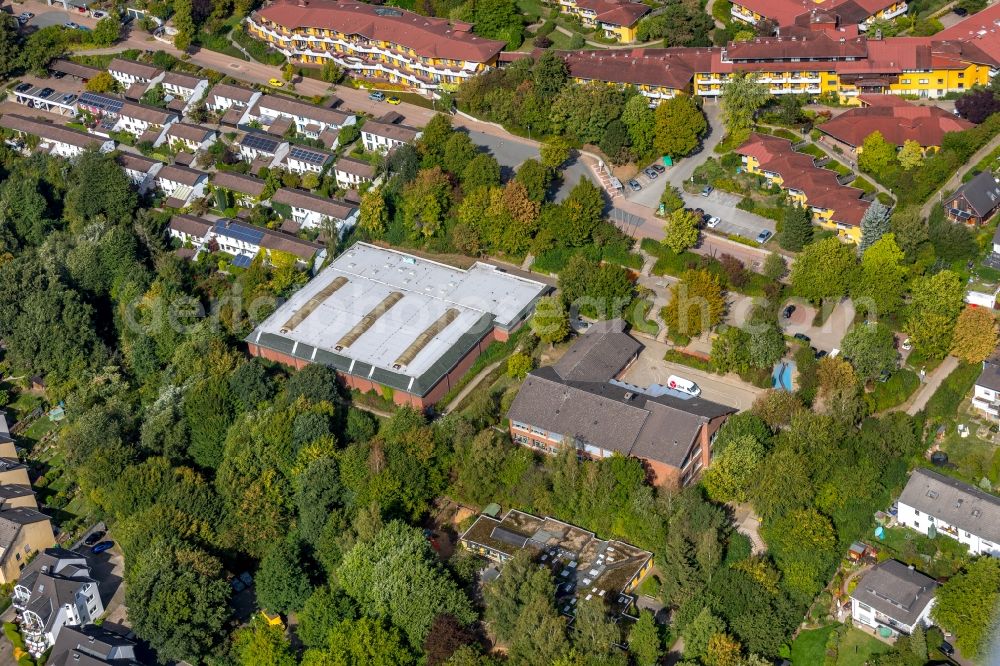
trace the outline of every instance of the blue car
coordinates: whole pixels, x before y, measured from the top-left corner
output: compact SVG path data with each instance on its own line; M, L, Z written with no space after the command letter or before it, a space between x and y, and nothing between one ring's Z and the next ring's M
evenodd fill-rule
M93 554L98 554L102 552L106 551L110 549L114 546L114 542L109 540L110 541L104 541L97 544L90 549Z

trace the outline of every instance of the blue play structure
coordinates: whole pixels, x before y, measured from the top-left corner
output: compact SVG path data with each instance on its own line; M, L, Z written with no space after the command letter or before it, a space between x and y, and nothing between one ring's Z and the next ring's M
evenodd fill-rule
M792 377L795 367L794 363L788 362L779 362L774 368L772 375L772 387L779 390L792 391Z

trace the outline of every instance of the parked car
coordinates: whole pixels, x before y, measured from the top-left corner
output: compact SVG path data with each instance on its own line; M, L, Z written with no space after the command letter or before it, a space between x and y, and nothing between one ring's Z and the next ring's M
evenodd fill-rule
M58 71L52 73L52 77L55 79L61 79L65 77L65 73L60 71Z
M97 530L90 534L84 541L84 545L89 546L93 546L99 542L106 534L103 530Z
M284 86L284 82L281 81L276 78L270 78L268 82L269 85L276 88L281 88Z
M385 100L385 94L379 91L373 91L369 93L368 98L369 100L376 101L380 102Z
M910 338L905 338L901 344L901 348L905 351L909 351L912 350L912 344Z
M627 183L629 187L632 191L639 191L642 189L641 185L637 180L633 178L628 180Z
M229 581L229 582L233 590L238 593L246 589L246 587L239 578L234 578Z
M110 541L103 541L97 544L90 549L93 554L98 554L106 551L110 549L114 546L114 542L109 540Z
M815 358L818 360L823 358L827 356L828 352L824 350L820 350L815 354Z
M705 224L709 228L714 228L718 226L721 221L720 217L714 216L710 216Z
M709 185L707 185L702 188L700 195L704 197L708 197L714 189L715 188Z
M249 572L244 572L238 577L243 583L246 587L250 587L253 583L253 578Z
M61 99L62 104L71 104L77 99L77 95L72 93L66 93Z
M642 171L648 178L652 179L656 179L658 177L658 173L654 168L648 167Z
M37 96L42 99L46 99L54 93L54 89L46 87L39 92Z
M20 14L17 18L19 24L23 25L27 23L29 20L35 16L32 12L26 11Z
M395 96L390 96L387 100L387 102L391 105L398 105L401 103L401 99L399 97Z
M98 10L91 11L91 16L96 19L100 19L104 18L108 16L107 12Z
M675 375L670 375L667 380L667 386L672 389L695 396L700 395L701 391L700 387L694 382L688 379Z
M766 243L768 239L772 236L772 232L768 230L763 230L757 235L756 242L762 245Z
M948 657L952 657L955 653L955 649L952 644L947 641L942 641L939 647L939 649L942 653Z
M964 17L968 15L968 11L966 8L962 7L954 7L953 12L957 15L961 17Z
M70 21L64 23L64 27L70 29L74 29L74 30L79 28L79 25L74 22Z
M803 333L794 333L793 338L807 344L811 342L811 338Z
M15 88L15 92L21 93L30 90L32 86L30 83L25 82L20 84Z
M665 173L666 169L662 164L658 163L655 163L650 166L659 173Z
M785 307L782 313L782 317L785 319L789 319L796 309L796 305L790 304Z

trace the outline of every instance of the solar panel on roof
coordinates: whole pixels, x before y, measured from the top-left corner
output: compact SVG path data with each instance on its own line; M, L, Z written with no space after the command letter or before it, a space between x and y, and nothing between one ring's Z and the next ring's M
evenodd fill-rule
M289 154L292 159L297 159L307 163L320 165L326 162L328 157L326 154L299 147L292 147Z
M241 145L253 149L268 152L274 152L279 144L275 140L256 134L246 134L241 141Z
M226 225L224 221L218 221L215 226L215 232L219 235L224 236L249 243L255 245L259 245L264 237L264 231L251 227L233 224Z
M232 261L232 265L236 267L245 268L250 266L252 262L252 258L248 255L241 255L236 256Z
M89 92L83 92L78 99L80 103L107 113L120 113L125 101L119 99Z

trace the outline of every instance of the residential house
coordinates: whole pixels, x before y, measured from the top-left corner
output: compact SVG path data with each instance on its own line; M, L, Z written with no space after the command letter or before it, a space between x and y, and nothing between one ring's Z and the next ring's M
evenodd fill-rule
M580 455L599 459L619 454L640 459L653 483L670 487L682 487L695 482L703 469L710 464L715 433L734 409L660 386L644 389L619 381L625 370L637 358L642 345L624 331L624 321L618 319L596 324L553 366L540 367L529 374L507 413L511 437L514 442L553 456L568 446Z
M625 0L558 0L558 6L561 11L578 16L586 27L599 29L604 37L623 43L630 43L636 40L637 25L640 19L652 10L651 6L642 3Z
M653 553L621 541L598 539L594 533L551 517L541 518L512 508L500 519L483 514L460 536L459 542L463 548L502 566L518 552L528 550L539 567L550 571L555 585L555 604L562 614L573 617L579 601L600 600L616 622L623 614L638 618L638 610L635 606L636 591L653 564Z
M89 624L78 626L65 626L61 629L49 656L45 666L140 666L136 654L136 644L125 636L109 629L110 623L106 622L101 625Z
M237 143L237 147L242 160L249 162L260 162L267 166L280 163L289 150L289 142L260 133L252 132L243 135Z
M184 151L192 153L209 148L217 139L216 132L203 126L180 122L175 122L168 126L156 145L166 145L177 152Z
M209 80L202 78L177 72L166 72L160 81L166 94L184 101L184 112L191 108L203 98L209 89Z
M124 90L136 84L141 84L147 87L151 84L161 81L164 71L154 66L130 60L119 58L113 58L107 69Z
M947 199L943 203L946 216L951 222L961 222L971 225L980 225L986 223L1000 207L1000 179L988 170L980 173L960 187Z
M577 83L611 82L623 87L630 86L649 99L652 105L688 92L698 64L707 67L707 63L711 58L711 52L707 49L678 53L678 49L645 48L632 50L623 49L567 51L559 52L566 64L570 78Z
M27 467L14 456L4 456L0 458L0 484L6 485L10 484L26 486L31 486Z
M931 623L929 618L938 584L935 580L896 560L887 560L872 568L860 578L854 591L851 595L851 613L855 623L877 631L886 631L893 636L908 635L918 626L928 627Z
M31 135L39 138L39 148L52 154L67 158L72 158L82 154L87 148L96 148L104 154L113 151L116 144L113 140L78 131L70 128L30 119L16 114L6 113L0 119L0 127L10 130L21 136Z
M291 219L305 228L321 228L331 223L340 234L354 226L358 217L358 207L345 201L314 195L301 190L280 187L271 198L272 207L286 219Z
M262 197L268 185L263 180L235 172L225 171L218 171L212 174L211 184L216 193L217 203L220 191L224 194L229 193L223 205L218 206L223 210L233 205L237 205L245 207L253 207L260 203Z
M908 7L905 0L815 0L807 5L793 0L736 0L732 3L731 14L736 21L756 25L768 20L774 26L791 26L807 23L817 14L821 14L824 20L836 26L865 30L873 20L890 20L907 12Z
M61 548L47 548L25 567L14 589L13 605L18 616L27 649L36 658L56 643L63 627L91 624L103 614L104 608L96 580L92 578L89 564L84 556Z
M172 215L167 227L167 231L170 238L176 238L183 244L200 245L212 229L213 223L197 216L185 214Z
M898 501L898 523L931 537L947 536L969 547L971 555L990 555L1000 557L1000 498L980 489L929 469L919 468L914 470Z
M190 168L176 165L166 165L159 170L154 179L157 189L167 197L164 206L174 208L182 208L204 196L204 191L207 180L207 174Z
M214 86L209 93L206 102L207 109L217 114L223 114L231 109L246 110L254 106L261 96L261 92L232 85L220 83Z
M338 185L345 188L355 188L364 183L371 182L375 177L375 169L369 162L349 157L342 157L336 161L333 172Z
M107 70L105 70L80 64L66 59L61 58L52 61L48 66L49 71L55 73L59 73L70 76L84 83L95 76Z
M889 95L862 95L858 98L861 103L861 108L851 109L816 126L825 136L821 140L849 154L859 155L865 138L877 130L888 143L901 147L907 141L916 141L925 151L939 149L945 133L962 131L972 128L973 124L944 109L934 106L914 104L900 97Z
M412 143L422 135L421 130L404 125L386 122L379 120L370 120L362 126L361 135L363 144L366 151L385 154L396 147Z
M283 232L224 219L216 221L211 229L211 239L221 250L235 256L234 265L247 267L257 255L262 253L267 263L280 264L284 261L278 258L282 254L293 259L295 264L304 268L317 268L326 255L326 251L323 246Z
M175 112L151 106L124 101L118 113L118 120L114 127L115 131L126 132L143 140L151 140L155 144L165 127L179 120L179 115Z
M322 107L279 95L263 95L244 115L241 124L258 123L272 134L284 135L288 127L294 125L296 133L307 138L316 139L327 129L338 130L344 126L356 124L356 115L332 108ZM279 131L272 127L281 121L286 121L290 124L281 123ZM339 100L335 99L330 103L335 106L339 104Z
M293 173L301 174L308 173L321 174L332 161L334 157L331 153L318 149L292 144L285 158L284 165L287 170Z
M2 515L2 511L13 508L19 508L38 509L36 497L32 487L24 485L14 484L2 484L0 487L0 515Z
M163 165L160 161L137 154L123 152L118 155L117 160L131 181L137 188L140 194L144 194L153 184L156 174Z
M8 508L0 511L0 584L14 583L31 558L40 551L55 545L55 540L50 518L33 507L24 506ZM17 487L23 492L24 486Z
M473 33L471 24L424 16L402 9L349 1L315 0L308 2L282 0L266 6L251 14L247 21L250 34L282 52L291 60L318 66L331 60L353 76L407 85L423 90L451 88L496 65L505 42L480 37Z
M814 223L821 227L836 231L839 238L856 243L861 241L861 221L870 203L861 199L864 191L840 184L837 172L816 166L813 156L795 151L790 140L770 135L752 133L749 139L734 152L742 156L743 168L746 172L762 176L768 186L778 185L787 195L790 201L807 208Z

